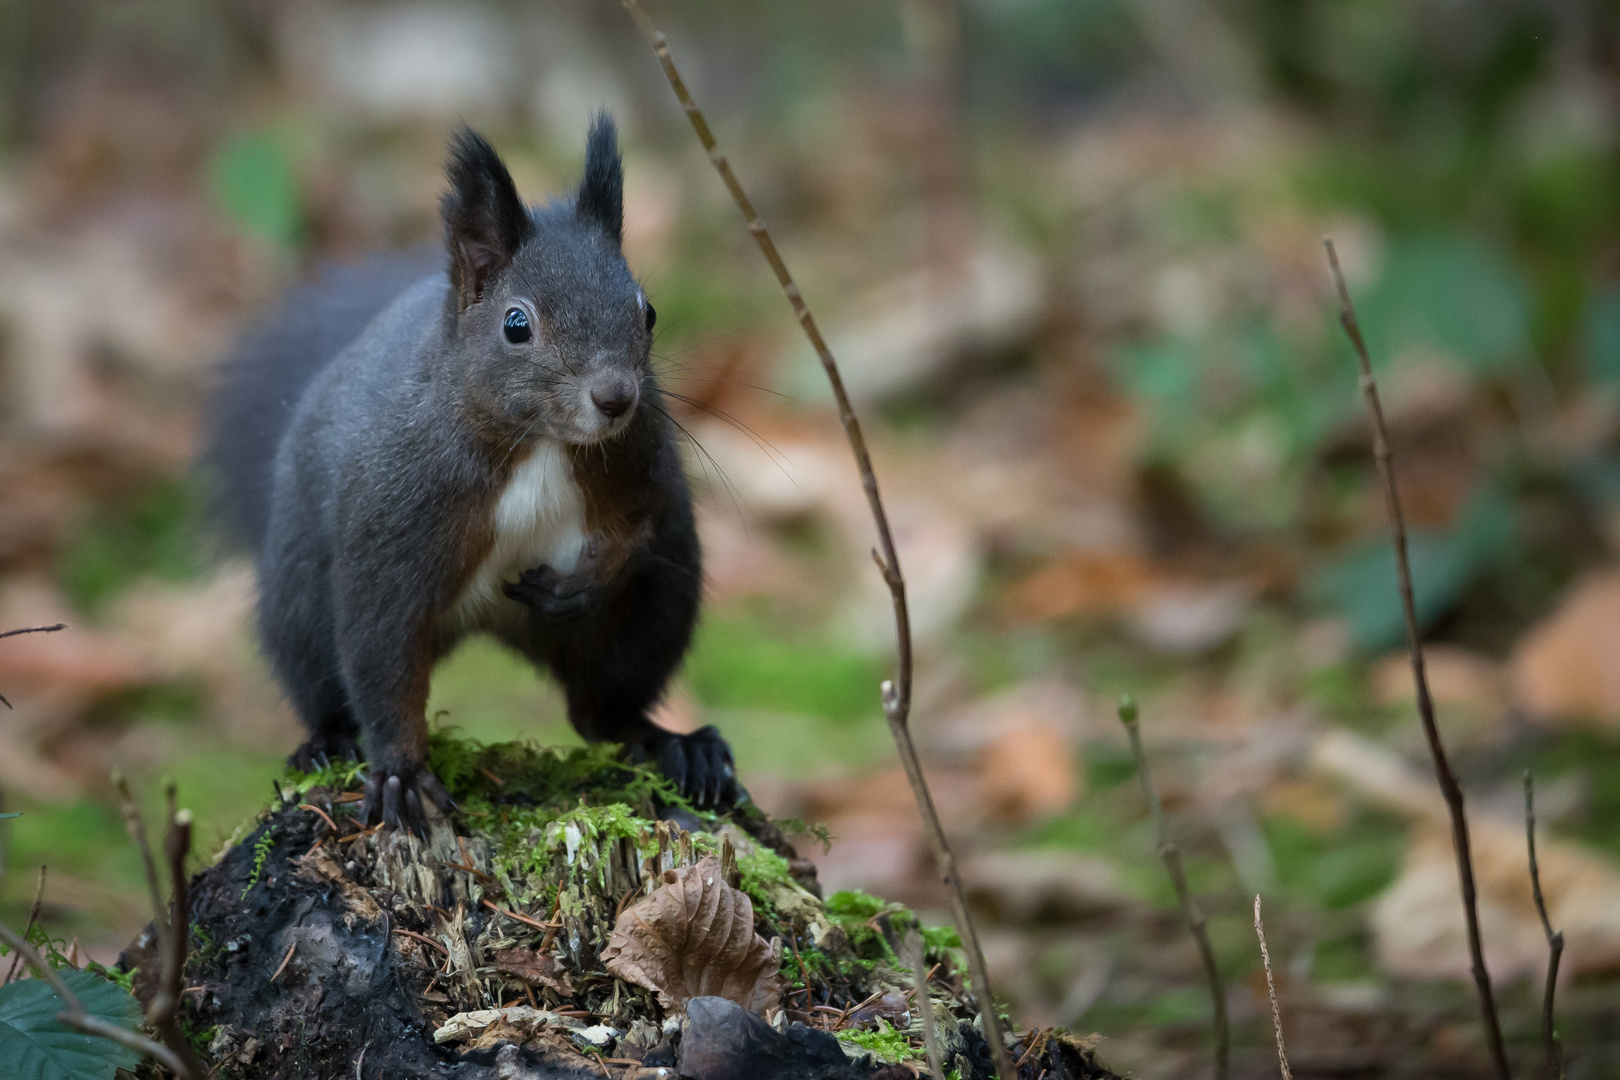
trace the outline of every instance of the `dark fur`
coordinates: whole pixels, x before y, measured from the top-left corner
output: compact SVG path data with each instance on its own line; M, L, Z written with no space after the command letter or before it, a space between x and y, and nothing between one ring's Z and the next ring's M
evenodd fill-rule
M732 792L729 752L711 728L688 738L667 734L647 719L689 644L700 595L700 557L687 483L667 419L655 408L644 300L621 254L622 176L613 124L605 116L592 125L583 184L574 199L533 211L523 208L504 165L483 139L466 130L453 141L444 206L449 268L398 290L401 267L385 263L335 280L346 296L311 289L295 294L276 322L247 339L229 368L214 451L238 519L257 548L262 641L311 737L305 756L345 752L359 735L371 765L367 816L419 824L421 797L447 802L425 765L425 707L431 666L469 629L486 629L554 673L564 688L571 722L585 739L620 741L651 755L695 796L719 801ZM508 585L500 614L478 627L453 626L446 615L493 543L492 510L513 470L544 437L564 444L584 500L590 554L568 575L536 566ZM599 442L580 435L583 425L609 423L594 411L599 392L641 395L623 427ZM533 349L510 346L502 337L502 314L521 299L538 315Z

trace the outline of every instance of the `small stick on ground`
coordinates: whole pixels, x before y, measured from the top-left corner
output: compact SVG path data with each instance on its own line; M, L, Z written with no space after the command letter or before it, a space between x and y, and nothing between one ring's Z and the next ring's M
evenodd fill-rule
M56 1018L59 1022L91 1035L98 1036L120 1044L137 1053L152 1058L184 1080L201 1080L201 1072L188 1072L185 1063L168 1048L141 1036L137 1033L87 1013L77 997L57 973L24 939L8 926L0 923L0 938L34 969L52 988L65 1008Z
M1230 1035L1224 986L1207 932L1205 916L1192 896L1184 873L1179 850L1170 835L1158 793L1154 784L1137 725L1137 706L1129 695L1121 697L1118 714L1127 732L1141 785L1148 802L1157 833L1159 852L1166 866L1185 917L1198 946L1213 1000L1215 1037L1215 1080L1225 1080L1229 1073Z
M1554 1024L1554 1009L1556 982L1564 944L1563 932L1552 930L1541 887L1535 841L1535 821L1533 803L1533 781L1530 772L1526 770L1523 777L1525 800L1525 820L1530 874L1534 900L1548 943L1549 959L1543 998L1542 1029L1548 1075L1555 1080L1564 1080L1565 1073L1560 1042Z
M36 892L23 933L25 941L31 932L38 918L41 909L47 878L47 866L42 864L39 871ZM19 952L13 959L4 979L0 981L0 985L10 983L17 973L18 967L24 956Z
M883 709L924 824L939 875L947 889L955 923L963 944L985 1036L1001 1080L1016 1080L1016 1073L1001 1033L987 969L952 852L935 808L909 729L913 674L912 644L905 581L868 448L835 359L767 229L718 145L701 110L692 98L672 60L665 38L636 0L620 0L652 46L669 83L713 165L745 218L746 225L775 275L801 327L818 356L833 393L845 434L856 462L880 544L872 554L890 592L897 632L897 676L880 687Z
M290 962L295 952L298 941L295 939L289 946L284 956L272 975L269 981L273 983L277 980Z
M1361 383L1373 424L1374 454L1383 484L1392 527L1398 579L1419 714L1435 768L1437 780L1449 811L1472 969L1489 1048L1499 1080L1512 1080L1492 988L1485 962L1478 919L1475 879L1463 792L1451 768L1438 728L1428 684L1408 556L1407 537L1384 416L1367 348L1358 323L1331 238L1323 240L1340 304L1340 319L1360 364Z
M1271 965L1265 937L1263 920L1261 913L1261 898L1258 893L1255 898L1254 913L1254 924L1263 961L1281 1072L1283 1080L1292 1080L1292 1076L1286 1055L1283 1032Z

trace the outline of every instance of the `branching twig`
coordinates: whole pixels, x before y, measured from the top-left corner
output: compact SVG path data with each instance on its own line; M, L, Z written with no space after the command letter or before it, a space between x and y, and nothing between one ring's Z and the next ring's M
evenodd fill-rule
M1263 961L1282 1078L1286 1080L1292 1080L1292 1076L1286 1055L1283 1031L1261 913L1261 898L1258 893L1255 898L1254 913L1254 924Z
M1184 873L1179 850L1172 839L1163 814L1162 805L1151 775L1137 724L1137 706L1131 697L1123 696L1117 713L1127 732L1141 785L1148 801L1158 838L1158 849L1169 873L1182 910L1198 946L1213 1000L1215 1036L1215 1080L1225 1080L1229 1073L1230 1034L1224 986L1207 932L1205 916L1192 896Z
M1546 908L1541 887L1535 841L1535 822L1533 802L1533 782L1530 772L1526 770L1523 777L1525 800L1525 821L1530 874L1534 900L1548 942L1549 958L1543 1001L1542 1028L1548 1075L1553 1080L1564 1080L1565 1073L1560 1042L1554 1026L1554 1009L1556 982L1564 944L1563 932L1553 930Z
M844 430L857 464L880 546L872 555L891 593L897 632L897 678L882 685L883 709L922 817L940 875L948 891L954 919L963 942L985 1033L1002 1080L1015 1080L1015 1072L1000 1031L987 970L953 856L931 796L909 730L913 672L912 646L905 584L891 530L862 430L845 388L837 363L765 226L720 149L700 109L690 95L673 62L665 38L635 0L621 1L652 45L671 86L715 168L745 218L746 224L774 273L800 325L817 354L832 389Z
M1331 239L1325 239L1325 248L1340 303L1340 319L1359 361L1362 386L1372 418L1375 460L1382 479L1392 526L1400 597L1402 602L1419 714L1435 767L1437 779L1449 810L1472 967L1489 1048L1500 1080L1511 1078L1489 975L1485 964L1477 910L1475 879L1462 789L1451 769L1438 729L1427 680L1408 556L1406 530L1396 482L1385 421L1369 357Z
M59 631L66 628L66 624L60 623L48 626L27 627L0 632L0 639L22 634L37 633L47 633ZM4 696L0 694L0 705L4 705L8 709L12 708L11 704Z
M200 1080L202 1073L187 1073L183 1062L168 1048L125 1028L87 1013L82 1004L58 973L19 935L8 926L0 923L0 939L14 949L52 988L65 1008L56 1018L59 1022L89 1034L105 1038L143 1055L153 1058L170 1071L189 1080Z

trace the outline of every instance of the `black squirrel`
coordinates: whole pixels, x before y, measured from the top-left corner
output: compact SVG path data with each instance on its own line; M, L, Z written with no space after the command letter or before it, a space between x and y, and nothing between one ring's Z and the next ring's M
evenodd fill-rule
M364 819L421 830L424 798L447 810L452 801L426 765L426 705L431 667L469 632L487 631L553 673L564 689L570 722L584 739L625 743L703 805L727 804L737 793L730 749L712 726L686 736L661 729L648 718L690 643L701 592L701 562L688 485L649 359L655 314L622 255L623 175L614 123L603 113L590 126L582 183L574 196L531 211L522 203L506 167L486 140L467 128L452 138L442 207L450 258L376 260L297 291L225 361L210 458L224 482L225 506L256 553L262 644L311 737L292 758L302 768L362 749L369 764Z

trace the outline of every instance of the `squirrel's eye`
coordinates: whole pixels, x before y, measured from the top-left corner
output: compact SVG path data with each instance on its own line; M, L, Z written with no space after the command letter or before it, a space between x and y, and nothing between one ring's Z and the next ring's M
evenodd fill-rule
M527 313L521 308L513 307L506 311L503 322L503 331L505 339L512 344L521 344L529 341L532 337L532 330Z
M653 330L656 320L656 311L652 304L646 302L645 307L645 328L649 331Z

